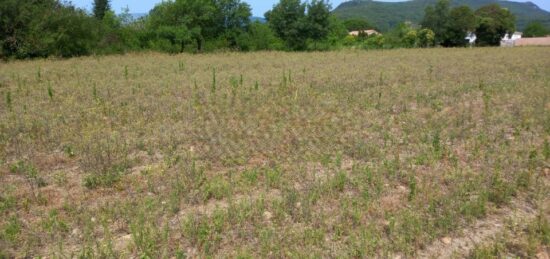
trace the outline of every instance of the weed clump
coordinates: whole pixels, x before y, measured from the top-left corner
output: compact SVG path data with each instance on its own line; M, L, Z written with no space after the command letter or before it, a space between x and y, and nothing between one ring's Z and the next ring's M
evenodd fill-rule
M216 92L217 85L216 78L216 70L214 67L212 70L212 79L211 92L214 93Z
M498 207L506 204L510 201L512 197L516 192L513 184L511 184L504 178L500 172L496 172L490 179L488 190L488 201L495 203Z
M48 88L47 89L48 95L50 99L50 101L53 101L54 93L54 91L52 87L50 87L52 86L48 84Z
M212 198L217 200L221 200L222 199L230 196L231 192L231 187L230 183L221 176L219 176L215 177L206 183L202 192L204 195L205 200L211 199Z
M549 140L545 140L544 144L543 145L543 149L542 153L545 160L550 160L550 142L547 141Z
M7 91L5 96L6 104L9 110L12 110L12 99L11 92L9 91Z
M21 227L21 222L17 217L13 216L9 219L9 220L7 224L3 227L3 232L0 233L0 237L2 237L2 239L6 240L9 242L15 243L17 240L21 232L22 226ZM2 254L0 253L0 258L4 258L1 256Z
M80 166L89 174L84 180L84 185L89 188L92 189L100 187L111 187L119 181L122 175L130 165L130 161L128 157L128 152L127 145L120 134L116 133L98 133L100 132L92 134L85 139L85 145L81 147Z
M15 163L10 167L10 171L14 174L16 174L24 177L32 193L33 197L38 197L38 188L46 186L46 182L39 173L37 168L31 163L27 161L21 160Z

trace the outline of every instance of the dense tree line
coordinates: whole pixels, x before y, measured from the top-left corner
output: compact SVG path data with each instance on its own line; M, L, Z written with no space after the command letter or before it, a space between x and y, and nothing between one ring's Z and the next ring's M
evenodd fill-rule
M300 0L281 0L265 15L267 23L251 22L251 6L240 0L174 0L161 2L143 18L135 19L126 10L118 16L111 9L109 0L94 0L91 14L68 3L57 0L0 0L0 58L28 58L53 56L66 57L94 54L124 53L129 51L152 50L171 53L225 50L247 51L266 50L287 50L292 51L336 49L346 47L369 49L379 48L428 47L438 45L452 47L466 45L465 36L469 31L477 33L479 45L497 45L503 35L514 30L514 15L497 5L489 5L474 11L467 7L450 8L449 0L440 0L436 5L427 8L421 26L404 22L383 35L368 35L350 36L347 32L374 29L367 20L355 19L341 21L331 14L331 6L327 0L312 0L304 3ZM532 23L525 32L529 36L548 35L548 29L538 23Z
M213 51L222 49L247 51L262 50L309 50L330 48L348 34L341 22L330 15L330 5L324 0L315 0L308 4L304 4L299 0L290 1L284 0L267 13L269 23L251 22L251 7L240 0L179 0L165 1L155 6L146 17L134 20L127 11L118 16L111 10L109 0L94 0L92 13L88 13L67 3L56 0L0 0L0 57L28 58L54 56L66 57L93 54L123 53L127 51L152 50L172 53Z
M465 46L467 42L464 37L469 33L475 33L477 37L476 45L485 46L497 46L506 33L513 33L515 30L515 17L510 11L496 4L484 6L475 11L466 6L461 6L450 9L450 0L439 0L435 6L430 6L426 8L424 18L421 25L434 31L435 35L435 44L450 47Z
M83 11L68 5L64 5L55 0L2 0L0 4L0 57L11 56L19 58L34 57L41 57L50 55L63 56L85 55L91 53L93 46L93 42L97 42L97 35L95 32L95 21L91 18Z

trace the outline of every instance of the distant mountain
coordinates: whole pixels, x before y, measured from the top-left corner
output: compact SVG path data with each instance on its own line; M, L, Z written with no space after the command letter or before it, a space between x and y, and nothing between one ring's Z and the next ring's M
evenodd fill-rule
M405 2L384 2L369 0L351 0L341 4L332 12L338 17L343 19L356 18L364 18L380 30L386 31L398 24L405 21L410 21L418 24L423 19L425 7L436 4L437 0L413 0ZM517 22L517 29L522 31L529 22L537 20L550 27L550 13L542 9L532 2L523 2L525 3L496 0L451 0L452 6L458 6L465 5L470 6L473 10L488 4L496 3L509 10L516 16Z
M256 17L254 16L249 19L253 22L256 22L257 21L261 23L265 23L267 22L265 18L261 17Z
M148 15L147 13L131 13L130 16L131 16L133 20L137 20Z

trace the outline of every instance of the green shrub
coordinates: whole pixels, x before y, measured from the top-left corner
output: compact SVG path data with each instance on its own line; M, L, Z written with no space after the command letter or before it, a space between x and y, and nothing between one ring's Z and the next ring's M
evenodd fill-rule
M1 236L6 240L11 242L15 242L17 239L21 231L21 223L16 216L12 216L9 220L3 227L2 235Z
M229 196L230 196L231 192L231 187L228 181L222 176L217 176L206 182L203 192L205 200L211 199L212 198L218 200L220 200Z
M282 175L278 168L273 168L271 169L267 169L264 171L265 181L267 187L272 188L276 188L280 187Z
M84 181L84 185L89 188L106 187L110 187L119 180L121 176L130 165L127 155L127 145L120 134L116 133L106 133L96 132L84 138L83 146L82 146L80 162L81 168L89 174Z
M0 214L9 211L16 206L16 198L13 196L4 195L0 195Z
M98 174L91 174L87 175L84 179L84 186L90 189L95 189L101 187L112 187L121 179L122 173L123 172L115 170L112 170Z
M488 200L494 203L499 206L506 204L510 201L512 197L516 192L513 184L508 183L504 177L499 172L495 172L491 178L488 188Z
M331 185L331 189L336 191L340 192L344 191L345 186L348 180L346 173L341 171L341 172L336 173L336 175L332 178Z
M24 177L26 181L29 186L34 197L38 197L38 188L46 186L45 180L40 176L37 168L31 163L27 161L20 160L15 163L10 167L10 171L13 173Z

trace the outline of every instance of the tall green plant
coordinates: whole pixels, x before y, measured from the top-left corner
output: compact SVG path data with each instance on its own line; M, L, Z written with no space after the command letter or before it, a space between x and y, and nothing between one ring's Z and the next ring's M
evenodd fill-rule
M110 0L94 0L93 7L93 13L94 17L100 20L102 20L107 12L110 10Z

